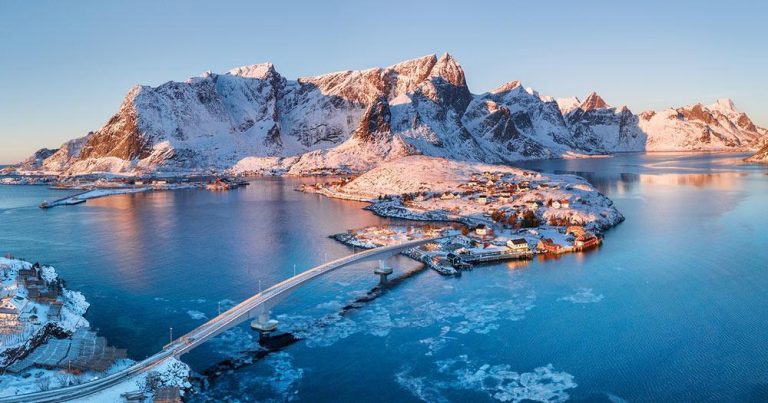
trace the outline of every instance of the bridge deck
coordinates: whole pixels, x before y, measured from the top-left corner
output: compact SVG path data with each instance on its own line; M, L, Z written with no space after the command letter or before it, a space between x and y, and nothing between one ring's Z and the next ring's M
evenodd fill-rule
M384 254L392 254L446 237L437 237L403 243L385 247L381 247L346 256L315 267L287 279L249 298L223 313L165 346L161 351L123 370L94 381L55 390L0 398L0 403L21 402L60 402L84 397L105 390L141 373L148 371L172 357L177 357L186 353L208 340L248 319L250 313L266 302L279 296L313 279L331 271Z

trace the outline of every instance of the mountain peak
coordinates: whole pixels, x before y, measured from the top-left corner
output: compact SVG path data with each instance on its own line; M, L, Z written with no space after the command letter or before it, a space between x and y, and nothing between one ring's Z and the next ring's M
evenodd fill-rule
M505 83L490 91L490 93L495 94L512 91L512 90L523 87L519 80L514 80Z
M578 108L581 104L580 100L576 97L568 97L566 98L559 98L555 100L559 109L560 109L561 113L565 115Z
M416 66L425 65L433 66L437 61L437 57L434 53L415 58L406 60L390 66L390 68L396 70L416 65Z
M450 54L446 52L436 62L432 70L432 76L441 77L449 83L458 87L466 87L465 75L461 66Z
M257 64L243 66L235 68L227 72L227 74L246 78L265 79L267 78L276 72L273 64L269 62L265 63Z
M721 98L716 100L715 104L710 105L710 108L721 111L726 112L737 112L736 108L733 101L729 98Z
M596 92L592 92L592 93L588 95L586 99L581 103L580 108L585 111L596 109L608 108L609 106L604 100L603 98L599 96Z

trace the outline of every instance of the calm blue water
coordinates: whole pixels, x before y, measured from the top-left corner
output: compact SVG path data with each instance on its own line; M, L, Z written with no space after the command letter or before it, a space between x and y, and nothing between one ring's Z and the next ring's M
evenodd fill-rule
M604 246L597 251L531 263L479 267L458 279L441 277L430 271L418 272L383 296L345 317L334 316L339 307L374 286L373 262L331 274L295 292L274 309L283 329L296 331L304 340L249 366L220 377L198 401L306 400L311 401L482 401L536 399L588 401L765 401L768 397L768 229L768 169L737 164L740 155L673 154L625 155L604 159L535 162L525 167L551 172L579 172L613 200L628 220L608 232ZM263 179L243 190L225 193L185 191L120 196L44 211L35 207L41 200L67 194L41 187L0 186L0 251L55 265L71 288L83 291L93 305L86 318L117 346L127 347L134 358L142 358L166 344L171 326L178 335L225 308L272 284L314 264L352 252L326 236L353 227L389 222L360 209L363 204L325 199L292 191L298 180ZM224 334L183 359L198 369L255 347L254 335L244 326ZM397 256L398 274L419 269L419 264Z

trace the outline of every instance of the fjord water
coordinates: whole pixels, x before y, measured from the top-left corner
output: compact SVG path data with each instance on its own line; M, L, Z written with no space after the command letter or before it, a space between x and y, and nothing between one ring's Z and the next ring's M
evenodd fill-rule
M545 260L478 267L459 278L444 278L401 256L390 259L398 275L411 271L412 275L377 299L340 317L338 309L375 285L373 261L336 272L303 287L272 308L282 327L300 336L303 340L252 364L216 378L209 390L193 399L199 401L307 400L312 401L483 401L523 399L593 401L738 401L768 399L768 216L768 172L764 167L741 165L737 154L627 154L610 158L531 162L523 167L554 173L576 173L587 178L614 201L627 220L608 232L600 250ZM137 359L157 351L170 337L189 330L250 295L301 270L353 251L326 237L353 227L391 222L360 209L364 204L326 199L293 191L299 179L259 179L246 189L225 193L190 190L109 197L76 206L39 210L38 203L67 193L34 186L0 186L0 251L55 265L71 289L81 290L92 304L86 319L114 344L125 348ZM256 349L256 338L244 324L208 343L183 359L200 371L216 361Z

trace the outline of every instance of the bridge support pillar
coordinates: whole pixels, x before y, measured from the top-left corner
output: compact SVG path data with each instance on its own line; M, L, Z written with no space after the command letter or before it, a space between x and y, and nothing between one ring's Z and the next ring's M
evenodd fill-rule
M252 329L258 331L263 334L271 333L276 330L279 322L277 320L269 318L269 311L263 308L259 313L256 319L253 320L250 325Z
M384 265L382 261L380 259L379 261L379 267L374 270L374 274L375 274L379 275L380 279L380 285L384 285L388 283L388 278L387 280L388 275L392 274L393 273L393 269L391 267Z

